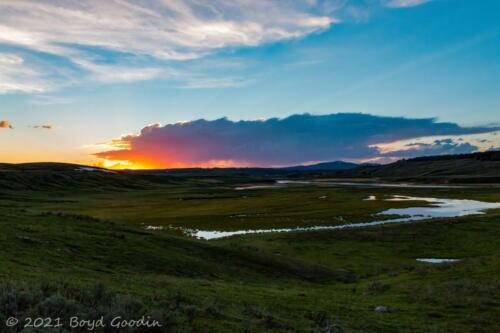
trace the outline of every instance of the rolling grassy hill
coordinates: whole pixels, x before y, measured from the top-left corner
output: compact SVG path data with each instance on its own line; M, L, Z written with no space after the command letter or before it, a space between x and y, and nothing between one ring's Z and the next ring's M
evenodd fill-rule
M112 172L105 169L91 168L85 166L79 165L60 163L27 163L23 164L0 164L0 187L9 190L23 190L66 189L71 186L84 187L91 189L98 190L104 186L108 186L120 188L135 188L152 184L139 177L130 177L124 173Z
M427 157L422 157L406 160L401 160L389 165L360 167L344 173L343 176L356 177L377 177L391 179L404 179L435 182L492 182L496 183L500 182L500 151L492 151L487 152L459 155L451 155Z

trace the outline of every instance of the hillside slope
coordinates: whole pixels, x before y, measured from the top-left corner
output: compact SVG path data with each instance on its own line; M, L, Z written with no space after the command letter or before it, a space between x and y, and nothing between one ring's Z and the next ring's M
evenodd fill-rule
M84 188L94 190L99 190L105 187L130 188L139 188L152 185L145 176L137 175L131 175L121 172L113 171L105 169L73 164L57 163L24 163L22 164L0 164L0 188L4 190L34 190L57 189Z
M398 161L390 164L378 166L362 166L351 170L339 171L327 174L323 174L323 176L358 178L382 178L392 180L404 180L451 183L455 182L500 183L500 151L491 151L489 152L475 153L471 154L424 157Z

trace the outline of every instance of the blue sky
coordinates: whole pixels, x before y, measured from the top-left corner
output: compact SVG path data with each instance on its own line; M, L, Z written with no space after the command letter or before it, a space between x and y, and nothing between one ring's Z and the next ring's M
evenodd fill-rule
M499 1L433 0L285 1L281 2L213 1L170 1L167 6L161 0L132 2L64 1L56 7L51 0L42 4L32 1L5 1L0 3L0 120L8 121L15 129L0 129L0 159L7 162L34 160L52 160L94 163L93 153L104 149L99 145L128 133L136 133L149 124L168 124L199 119L213 120L223 117L236 121L281 118L296 114L363 113L381 117L436 118L441 122L453 122L463 127L482 126L496 127L500 122L500 62ZM469 137L461 137L478 149L500 146L495 132ZM32 127L51 124L52 130ZM332 154L336 159L344 156Z

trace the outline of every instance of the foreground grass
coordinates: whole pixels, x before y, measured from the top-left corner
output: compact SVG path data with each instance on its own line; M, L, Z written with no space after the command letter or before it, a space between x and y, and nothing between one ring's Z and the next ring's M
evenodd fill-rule
M194 240L164 231L154 232L144 230L145 225L172 225L189 227L234 229L244 227L268 227L340 223L334 218L339 215L350 221L367 220L372 214L388 208L416 204L407 202L363 201L369 194L382 198L395 194L420 196L472 198L481 200L500 201L500 193L494 189L451 190L297 187L273 190L233 191L237 183L198 181L129 189L101 188L97 193L81 187L67 192L59 188L34 192L12 191L0 194L2 217L0 224L0 280L4 282L0 289L1 321L10 316L79 316L87 318L117 314L134 319L146 314L165 323L162 331L191 332L494 332L500 329L495 319L500 317L499 288L498 278L500 274L499 213L492 210L488 215L360 229L301 233L252 235L209 242ZM459 263L434 265L417 262L418 257L461 258ZM387 306L387 312L374 312L379 305Z

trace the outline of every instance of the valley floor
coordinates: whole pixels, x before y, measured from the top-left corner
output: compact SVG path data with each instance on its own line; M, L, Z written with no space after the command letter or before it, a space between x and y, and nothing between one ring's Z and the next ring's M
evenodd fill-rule
M490 210L485 214L355 229L245 235L207 241L190 238L180 229L229 230L325 225L373 220L373 215L386 209L429 205L424 202L390 201L382 200L395 195L467 199L500 202L500 191L495 188L388 188L293 185L288 187L234 190L244 184L231 180L204 179L185 180L131 188L120 186L54 188L31 190L0 190L0 326L13 315L23 322L27 316L61 317L65 323L72 316L89 319L104 316L107 321L114 316L135 319L146 316L159 320L164 326L147 331L192 332L500 332L500 209ZM460 261L440 264L418 261L417 258L448 258ZM1 328L6 332L20 332L15 328ZM363 200L374 195L378 200Z

